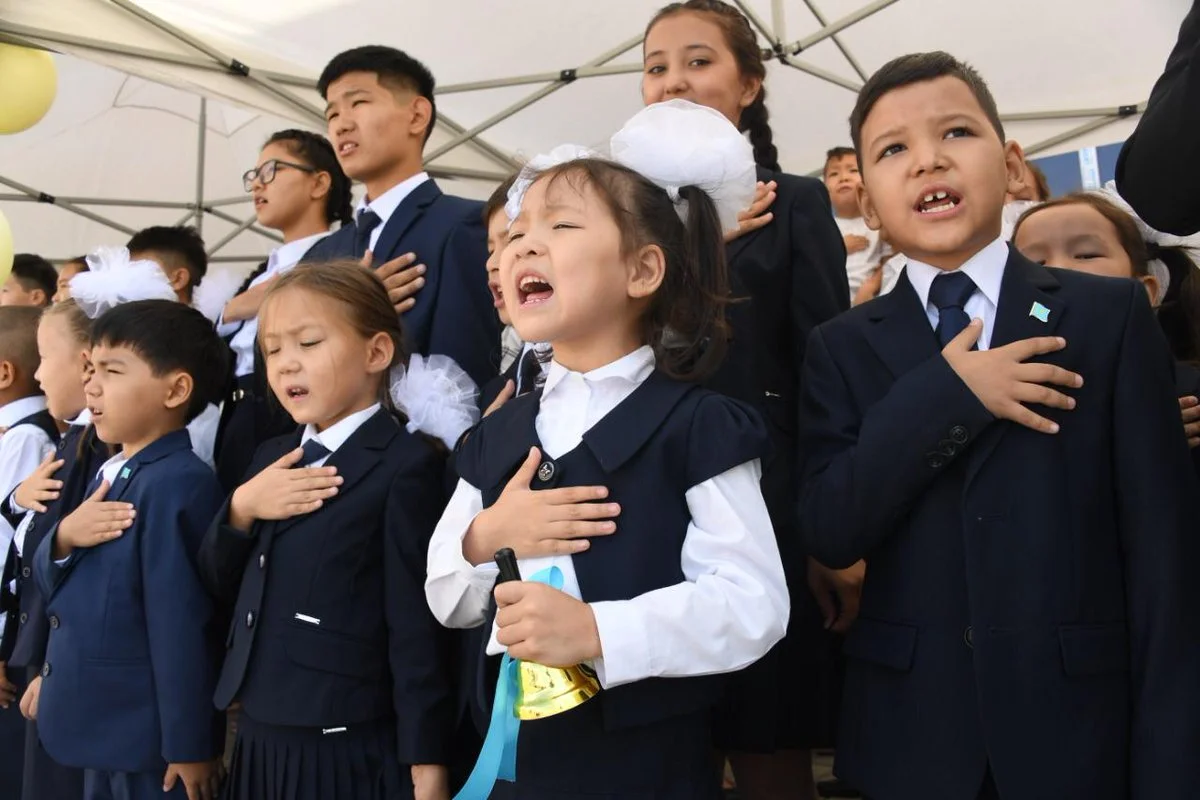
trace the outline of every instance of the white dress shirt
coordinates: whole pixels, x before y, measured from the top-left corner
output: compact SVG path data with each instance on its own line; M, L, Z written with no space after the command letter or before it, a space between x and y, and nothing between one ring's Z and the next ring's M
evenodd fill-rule
M367 408L349 415L322 432L317 432L316 428L311 424L306 425L302 434L300 447L310 440L315 440L329 450L330 454L325 457L304 466L315 467L323 466L329 457L341 447L359 427L380 410L381 405L377 403Z
M863 217L849 218L834 216L835 222L843 236L854 235L867 239L868 245L863 250L853 253L847 252L846 269L850 291L851 303L862 284L891 250L883 241L879 231L870 229Z
M788 592L773 530L760 487L761 466L753 459L687 490L686 501L692 517L680 555L685 581L628 600L591 603L604 655L593 663L602 685L612 687L652 677L682 677L735 671L762 657L785 633L789 610ZM557 459L580 444L583 434L631 394L654 370L654 355L647 346L586 375L572 372L556 362L550 365L535 425L545 456ZM425 596L435 616L447 627L468 628L484 622L497 572L494 564L471 565L463 556L462 539L483 504L479 489L461 480L434 533L429 550ZM521 574L527 577L554 565L563 572L563 591L579 599L580 591L570 555L520 559ZM487 652L502 652L493 629ZM623 535L619 516L615 536Z
M201 460L211 468L215 469L214 451L221 415L220 407L210 403L192 422L188 423L187 428L193 451Z
M229 343L236 357L235 372L237 377L253 374L254 369L254 357L257 340L258 321L257 315L240 322L224 322L223 318L218 320L217 331L221 337L233 336ZM284 244L273 250L268 258L265 270L251 282L248 288L252 288L265 282L276 276L290 271L317 242L329 235L328 231Z
M978 350L988 350L993 332L1003 276L1009 253L1007 242L1001 236L963 264L956 272L966 273L974 282L976 289L963 307L970 319L981 319L985 325L978 342ZM932 326L936 329L940 312L929 300L930 289L934 279L946 271L909 258L906 268L910 282L914 288Z
M368 249L373 252L383 231L392 215L398 207L412 192L429 179L428 173L419 172L386 191L379 197L368 202L365 196L359 203L355 215L356 220L359 214L364 208L368 208L380 217L380 222L372 231L369 241Z
M21 425L0 435L0 498L7 498L17 486L34 472L48 453L54 451L54 443L40 427L33 425ZM0 407L0 428L9 428L23 419L46 409L46 399L39 395L20 399ZM7 559L10 545L14 539L15 529L5 520L0 517L0 571L2 571Z

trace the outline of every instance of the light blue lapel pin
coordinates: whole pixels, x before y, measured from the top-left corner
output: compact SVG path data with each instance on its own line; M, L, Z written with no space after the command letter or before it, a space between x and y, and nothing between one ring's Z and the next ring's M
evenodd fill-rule
M1040 303L1035 301L1032 305L1029 314L1032 317L1043 323L1048 322L1050 314L1050 309Z
M128 479L131 474L130 468L126 466L121 471L119 477L122 479Z

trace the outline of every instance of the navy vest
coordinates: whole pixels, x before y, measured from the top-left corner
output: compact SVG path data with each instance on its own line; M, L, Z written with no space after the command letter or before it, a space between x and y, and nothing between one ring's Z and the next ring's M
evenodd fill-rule
M609 500L621 504L617 535L594 538L588 550L572 558L584 602L625 600L684 581L679 557L691 518L685 496L687 490L740 464L765 456L769 444L760 415L746 405L693 385L675 381L657 371L584 435L581 445L556 459L545 458L533 482L533 489L599 484L609 488ZM477 431L464 443L457 462L461 477L481 491L484 507L492 506L533 445L541 447L535 425L541 395L539 391L513 400L484 420ZM722 686L718 675L692 678L648 679L602 691L603 725L610 730L641 725L705 709L717 702ZM475 695L483 708L490 708L494 668L480 670ZM481 635L481 659L487 637Z

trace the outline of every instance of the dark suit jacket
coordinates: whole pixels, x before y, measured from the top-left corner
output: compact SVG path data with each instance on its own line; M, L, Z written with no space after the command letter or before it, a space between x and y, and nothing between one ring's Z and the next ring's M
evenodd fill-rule
M433 180L427 180L406 197L386 223L373 252L374 264L381 265L410 251L427 267L424 286L415 296L416 305L402 316L409 351L423 355L434 353L450 356L481 386L497 374L491 359L500 337L500 327L486 279L486 232L482 220L482 203L443 194ZM304 258L305 262L354 257L355 227L349 224L315 245Z
M194 557L205 529L219 507L222 498L214 473L194 455L186 429L169 433L136 454L119 473L106 499L132 502L138 514L135 523L121 537L94 548L76 551L61 568L52 559L55 531L45 537L34 556L34 575L45 597L50 629L38 713L39 738L52 758L65 765L115 771L145 771L163 769L166 762L207 762L221 753L222 729L210 703L217 655L211 630L212 604L195 570Z
M907 276L890 293L818 328L810 342L804 377L801 440L803 467L799 506L803 539L818 558L836 568L868 560L860 614L844 645L849 662L838 749L838 775L878 800L976 796L988 764L1004 798L1187 798L1195 795L1195 755L1200 749L1200 590L1194 572L1200 556L1194 509L1198 488L1183 441L1171 358L1140 284L1038 266L1012 251L1004 274L991 347L1045 334L1066 337L1067 349L1038 359L1079 372L1085 379L1075 411L1036 410L1061 423L1061 433L1048 436L991 416L947 363ZM1028 312L1036 301L1051 311L1044 324Z
M1196 1L1182 24L1176 46L1168 58L1164 72L1153 88L1147 108L1134 133L1123 145L1116 168L1117 187L1120 193L1147 223L1162 231L1184 236L1200 230L1200 196L1195 188L1200 184L1200 31L1200 0Z
M222 709L238 698L248 716L267 724L327 728L397 717L399 759L403 763L446 763L457 716L448 660L450 633L439 626L426 605L423 590L428 542L445 505L444 462L424 438L408 433L389 412L381 411L366 421L327 461L344 480L338 495L316 512L278 522L256 522L249 535L227 525L228 506L220 511L205 537L200 556L201 572L212 593L234 610L215 702ZM298 434L267 441L256 455L252 469L255 474L299 444Z

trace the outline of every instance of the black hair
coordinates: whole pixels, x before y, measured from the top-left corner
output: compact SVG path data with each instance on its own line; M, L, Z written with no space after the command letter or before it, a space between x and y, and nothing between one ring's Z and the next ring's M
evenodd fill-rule
M16 367L21 379L29 390L36 394L42 394L34 377L40 363L40 359L36 337L38 325L42 314L42 308L29 306L0 306L0 361L8 361Z
M686 12L703 13L721 28L740 75L765 80L766 74L762 51L759 47L757 37L746 16L733 6L720 0L687 0L669 4L658 11L647 26L646 34L662 19ZM756 164L771 171L781 171L777 149L773 142L773 132L769 123L769 112L766 105L766 89L762 86L754 101L742 111L739 121L739 130L748 134Z
M425 142L429 139L436 123L435 80L433 74L422 62L395 48L377 45L368 45L345 51L337 55L326 65L318 80L318 89L323 98L327 98L329 85L350 72L367 72L376 74L380 84L390 89L403 88L412 91L429 101L431 107L430 120L425 132Z
M665 273L662 284L651 300L644 321L643 340L654 348L658 367L674 379L695 381L709 376L721 365L728 347L729 331L724 308L729 302L730 290L722 227L712 199L697 186L682 186L678 196L688 204L687 222L682 222L667 192L635 171L605 160L588 158L571 161L543 172L537 180L566 181L580 192L586 185L593 188L612 214L621 233L621 253L628 257L646 245L658 245L665 255Z
M1170 281L1166 295L1158 309L1158 319L1176 360L1200 367L1200 266L1193 262L1186 251L1178 247L1163 247L1148 243L1149 257L1160 259L1168 269Z
M273 133L262 147L277 143L283 144L293 157L318 172L327 173L330 177L330 189L326 196L325 216L328 223L338 222L348 225L353 219L351 181L342 169L331 144L324 136L304 130L289 129Z
M192 291L201 282L207 271L208 261L203 240L198 232L193 226L152 226L138 232L128 241L127 248L134 256L150 254L156 255L165 262L163 266L170 269L185 268L189 274L188 292Z
M48 306L57 289L57 271L49 261L35 254L22 253L14 255L11 274L26 292L41 290L45 297L43 304Z
M482 219L486 229L493 215L499 211L504 210L507 204L509 192L516 180L518 174L513 174L500 183L500 184L493 192L484 205L482 215Z
M862 146L862 127L868 115L881 98L890 92L915 84L934 80L943 77L953 77L963 82L978 102L1001 141L1005 141L1004 128L993 96L986 83L974 68L943 51L905 55L888 62L869 78L860 91L849 121L852 139L856 150L861 154Z
M199 311L179 302L164 300L145 300L124 303L102 314L92 325L91 346L127 347L147 363L156 377L178 370L191 375L193 390L186 411L185 421L189 423L202 413L208 405L220 403L227 393L230 353L228 346L217 335L211 322Z
M857 156L857 152L853 147L837 146L828 150L826 154L826 166L831 161L849 156Z

